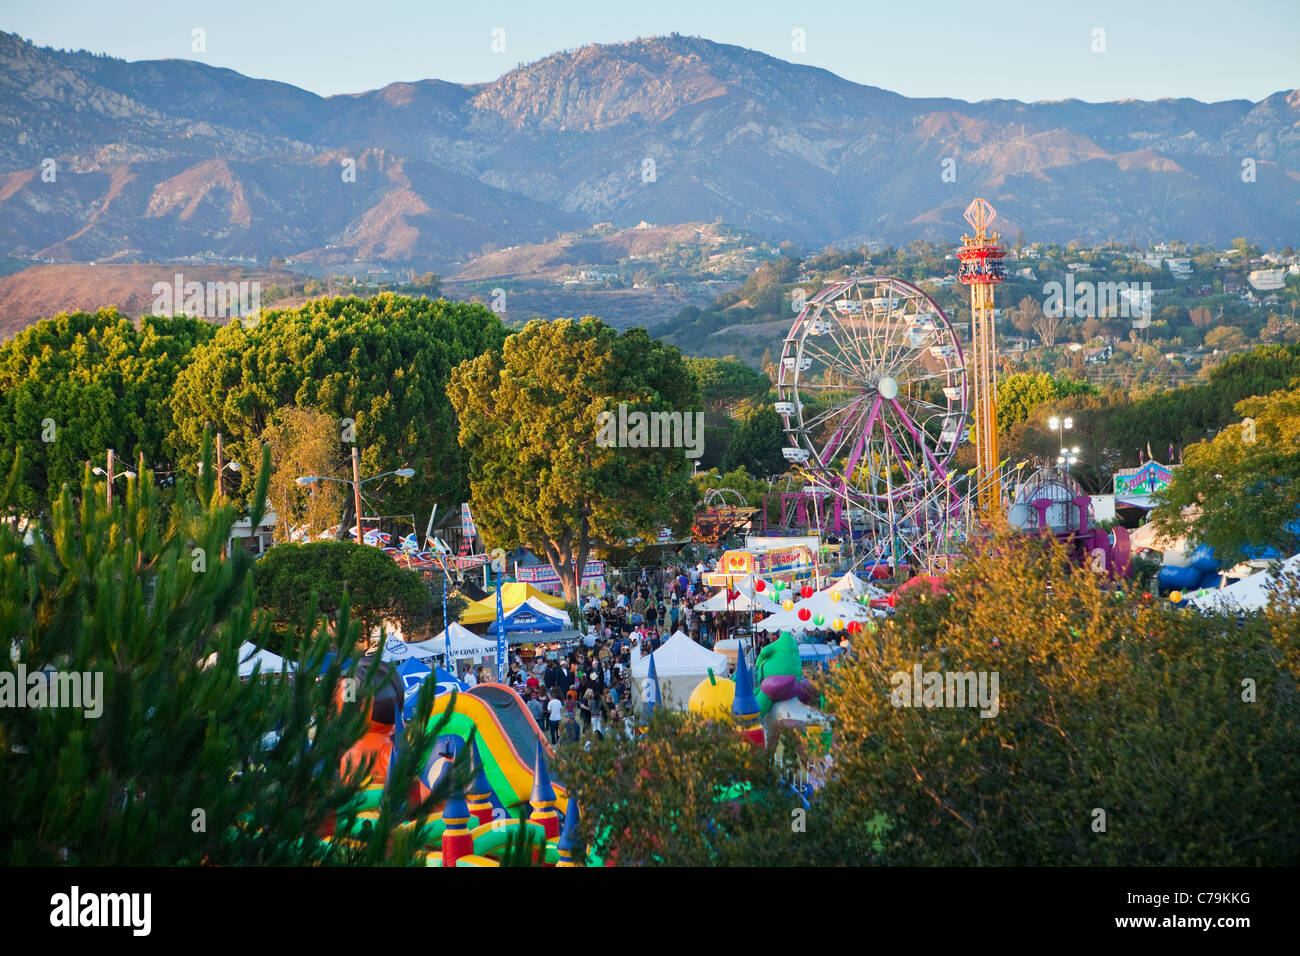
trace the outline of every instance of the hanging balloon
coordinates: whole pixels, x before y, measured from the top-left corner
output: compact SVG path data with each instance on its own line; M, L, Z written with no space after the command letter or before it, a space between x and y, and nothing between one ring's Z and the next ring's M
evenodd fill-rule
M832 629L836 631L844 630L844 622L841 618L836 618L832 620Z
M861 631L862 627L861 623L855 620L851 620L848 622L847 629L850 635L855 635Z
M895 595L891 593L892 594L888 595L887 602L889 607L895 607Z
M800 592L802 597L805 599L812 597L815 592L813 588L809 585L805 584L802 587Z
M773 581L773 586L778 592L782 591L785 587L785 582L780 580Z
M1170 593L1170 601L1175 604L1180 603L1183 597L1182 592L1175 590Z
M873 621L868 621L866 625L867 632L874 633L877 629L877 624Z
M798 613L799 620L806 621L811 617L811 613L809 609L805 607L800 609Z
M825 618L823 614L819 613L813 619L815 624L820 628L825 624Z
M841 593L838 589L831 592L831 600L837 602L841 600Z
M787 598L782 604L783 610L788 612L793 609L793 601Z
M766 590L767 586L766 581L759 579L755 581L754 589L758 593L762 593Z

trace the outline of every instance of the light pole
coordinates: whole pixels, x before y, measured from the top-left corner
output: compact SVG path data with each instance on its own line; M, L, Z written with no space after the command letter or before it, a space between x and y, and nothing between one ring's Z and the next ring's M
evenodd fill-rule
M1078 462L1078 456L1080 452L1080 448L1076 446L1069 449L1062 449L1057 461L1057 466L1063 466L1068 475L1072 466Z
M133 478L137 476L136 472L128 469L114 473L115 452L110 447L107 451L107 470L95 466L92 470L93 474L107 477L107 505L112 506L113 490L113 482L120 477Z
M364 543L362 527L361 500L361 487L364 483L392 475L396 475L406 478L414 477L414 469L403 468L362 479L360 475L360 467L359 448L354 445L352 449L352 464L353 476L352 480L334 478L326 476L299 476L295 480L299 486L308 486L320 481L331 481L352 486L356 516L356 536L358 544Z
M215 439L215 447L217 478L217 489L219 495L224 495L223 482L224 471L229 470L233 472L241 471L241 466L237 461L223 462L222 435L218 432ZM198 471L201 476L203 469L203 462L199 461Z
M1049 419L1049 427L1057 434L1058 440L1058 454L1064 455L1066 450L1064 446L1064 432L1073 428L1073 420L1070 416L1063 419L1054 416Z

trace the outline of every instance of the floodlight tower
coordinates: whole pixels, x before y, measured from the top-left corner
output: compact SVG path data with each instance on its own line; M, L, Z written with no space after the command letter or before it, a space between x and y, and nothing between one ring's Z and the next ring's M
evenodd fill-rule
M981 523L990 523L1002 510L996 411L996 351L993 306L993 287L1006 277L1002 260L1006 251L1000 246L998 233L988 231L997 214L992 206L982 198L976 198L966 209L964 215L975 231L974 237L962 235L962 248L958 252L960 281L970 287L974 368L971 376L976 430L978 509Z

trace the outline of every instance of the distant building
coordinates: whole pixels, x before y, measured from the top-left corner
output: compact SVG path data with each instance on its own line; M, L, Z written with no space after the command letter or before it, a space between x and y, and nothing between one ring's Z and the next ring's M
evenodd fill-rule
M1251 271L1248 276L1248 280L1251 286L1258 291L1264 292L1282 288L1285 284L1285 270L1279 269L1264 269Z
M1085 364L1090 365L1103 363L1109 361L1113 355L1113 348L1109 343L1100 347L1086 350L1084 354L1084 358Z

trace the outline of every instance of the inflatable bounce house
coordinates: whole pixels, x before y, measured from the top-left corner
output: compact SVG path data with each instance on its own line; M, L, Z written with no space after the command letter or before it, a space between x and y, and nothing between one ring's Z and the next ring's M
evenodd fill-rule
M578 809L564 787L551 780L547 761L554 756L519 694L500 684L481 684L460 693L438 689L428 726L438 734L419 762L419 776L404 803L416 808L434 793L446 791L446 799L424 823L416 839L429 866L497 866L512 848L528 842L536 863L560 866L579 865L584 856L578 840ZM400 738L396 732L407 693L397 668L391 662L379 661L372 655L358 663L356 679L362 680L371 667L381 668L379 689L370 701L369 731L343 756L341 774L373 758L373 770L364 788L352 804L342 809L327 840L359 836L377 820ZM470 760L470 785L459 785L452 772L458 760ZM360 706L342 699L342 684L336 706ZM411 819L397 829L415 827ZM343 820L349 821L346 832L340 832Z

